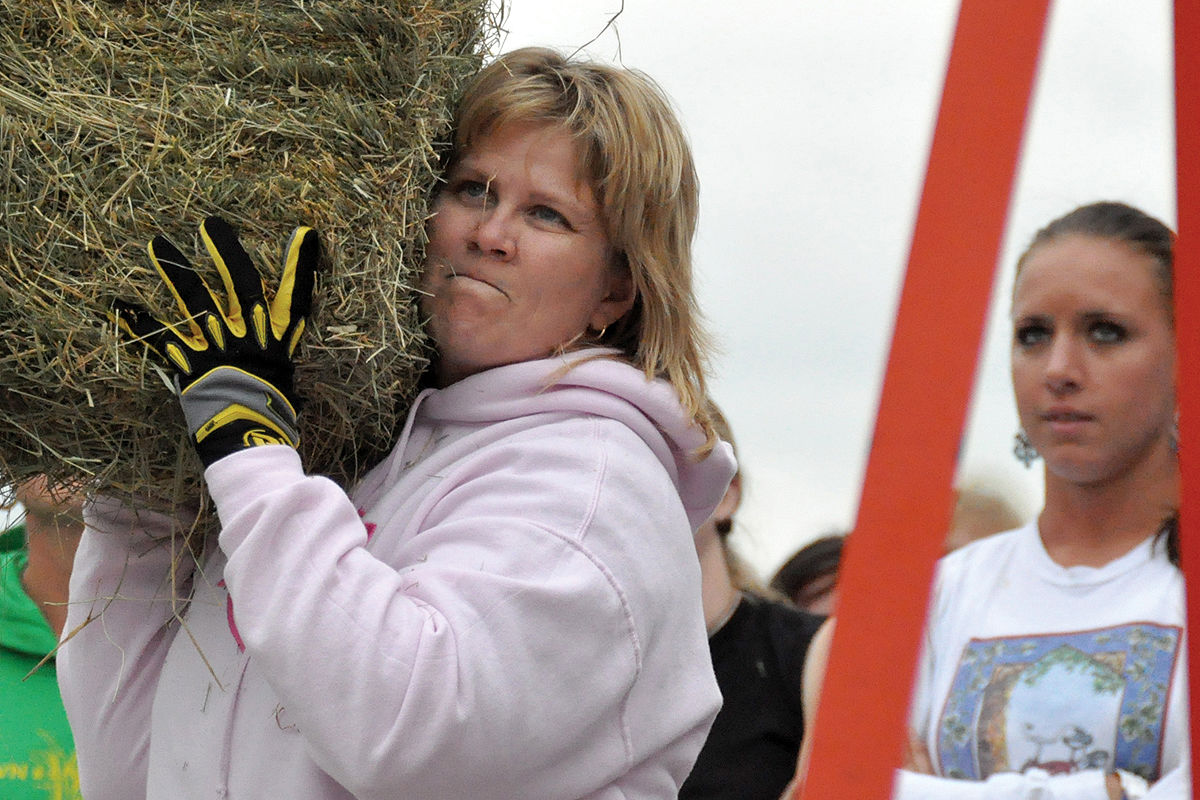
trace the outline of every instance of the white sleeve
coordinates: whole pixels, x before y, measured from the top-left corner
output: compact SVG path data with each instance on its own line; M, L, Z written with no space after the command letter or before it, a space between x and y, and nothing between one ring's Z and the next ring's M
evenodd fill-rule
M1144 796L1144 800L1191 800L1190 753L1185 753L1184 763L1169 771L1150 787L1149 791Z
M1108 800L1105 772L1101 770L1085 770L1070 775L1052 776L1041 770L1030 770L1025 773L1006 772L994 774L984 781L958 780L898 770L892 800Z
M385 527L409 521L381 521L373 541L403 541L403 557L384 563L367 546L366 529L349 497L329 479L304 476L298 457L289 448L266 446L228 456L209 467L206 478L222 519L221 547L229 555L225 573L245 647L296 720L315 762L357 797L471 797L487 786L489 796L582 796L579 780L594 780L598 769L628 770L634 747L646 747L626 731L627 703L644 658L633 620L645 610L632 607L608 566L580 544L590 536L618 536L643 570L641 583L694 587L673 577L674 567L643 544L665 534L679 541L680 553L695 553L680 504L676 517L664 517L666 476L654 481L625 462L589 475L576 486L543 483L576 468L577 454L557 452L554 470L513 470L508 459L522 459L522 468L546 463L547 452L492 452L468 479L446 479L448 496L422 509L422 529L410 536ZM559 529L564 507L596 510L572 530ZM658 502L647 502L605 482L644 484ZM665 719L709 711L702 702L690 709L662 708L654 713ZM666 519L678 520L681 531L655 530ZM697 617L697 643L704 648L702 625ZM691 764L678 765L681 781Z
M85 505L85 530L76 553L70 583L70 604L56 663L61 694L76 745L81 792L90 800L128 800L145 797L151 708L160 670L176 628L168 625L183 608L175 602L191 574L192 558L177 558L179 523L164 515L135 510L123 502L102 497Z

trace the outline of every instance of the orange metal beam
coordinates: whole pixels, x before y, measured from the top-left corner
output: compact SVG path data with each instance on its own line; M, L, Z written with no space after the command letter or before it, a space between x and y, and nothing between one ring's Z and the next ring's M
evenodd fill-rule
M888 800L906 736L908 705L933 570L950 522L952 484L1013 185L1049 0L963 0L959 13L897 317L857 519L840 572L838 620L817 718L807 780L794 794L806 800Z
M1178 393L1180 414L1181 526L1182 565L1188 587L1200 587L1200 544L1195 537L1200 527L1200 49L1197 38L1200 34L1200 0L1176 0L1174 8L1177 207L1177 232L1175 274L1176 331L1178 355ZM1192 765L1200 764L1200 642L1195 634L1200 628L1200 591L1189 591L1187 603L1190 718Z

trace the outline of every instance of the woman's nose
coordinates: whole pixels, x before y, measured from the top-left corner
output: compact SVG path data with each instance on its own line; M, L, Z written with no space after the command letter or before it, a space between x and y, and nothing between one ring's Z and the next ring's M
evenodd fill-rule
M1056 393L1071 391L1080 385L1082 373L1081 355L1079 345L1068 337L1057 337L1052 343L1046 364L1045 377L1047 386Z
M515 227L510 217L502 208L494 205L480 210L476 225L472 232L472 241L480 251L501 259L511 258L516 249Z

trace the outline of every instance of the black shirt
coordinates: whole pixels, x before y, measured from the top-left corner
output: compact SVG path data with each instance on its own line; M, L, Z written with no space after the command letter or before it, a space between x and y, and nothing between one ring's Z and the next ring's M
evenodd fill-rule
M803 734L802 669L808 646L824 618L780 603L745 594L732 616L709 640L714 669L724 702L690 775L681 788L679 800L777 800L793 776Z

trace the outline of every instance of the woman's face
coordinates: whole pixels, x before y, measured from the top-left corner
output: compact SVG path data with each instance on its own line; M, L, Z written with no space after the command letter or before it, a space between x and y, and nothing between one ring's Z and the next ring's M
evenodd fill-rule
M1043 457L1050 474L1080 485L1100 484L1153 464L1153 459L1167 456L1175 409L1175 344L1168 302L1159 289L1154 259L1119 241L1071 233L1036 247L1028 256L1015 285L1013 307L1012 379L1020 420L1033 445Z
M547 356L592 328L598 331L620 318L633 304L633 290L628 271L614 267L614 255L593 189L579 174L579 153L568 133L552 125L511 124L483 137L460 157L435 201L422 286L425 293L421 304L439 353L437 379L442 386L488 368Z

